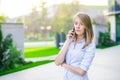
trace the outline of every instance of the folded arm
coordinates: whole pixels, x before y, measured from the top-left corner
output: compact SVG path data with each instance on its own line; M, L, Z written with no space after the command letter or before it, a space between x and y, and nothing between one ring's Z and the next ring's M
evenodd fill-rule
M71 33L73 32L71 31L69 31L69 32L66 38L67 38L62 48L58 54L55 59L55 64L59 66L60 65L64 62L65 56L67 52L68 48L74 37Z
M67 41L66 41L63 46L62 48L58 54L55 59L55 64L59 66L60 65L64 62L64 58L67 52L67 50L69 46L70 43Z

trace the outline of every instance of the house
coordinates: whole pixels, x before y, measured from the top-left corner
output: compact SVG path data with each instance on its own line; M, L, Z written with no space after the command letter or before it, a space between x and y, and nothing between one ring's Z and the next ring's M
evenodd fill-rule
M114 41L119 42L120 40L120 0L109 0L109 12L108 13L109 19L111 26L111 39Z

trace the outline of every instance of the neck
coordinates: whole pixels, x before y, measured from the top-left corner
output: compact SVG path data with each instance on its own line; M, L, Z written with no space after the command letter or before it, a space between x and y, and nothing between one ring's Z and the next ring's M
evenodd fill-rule
M78 42L82 40L83 38L84 40L84 35L78 35L76 38L76 42Z

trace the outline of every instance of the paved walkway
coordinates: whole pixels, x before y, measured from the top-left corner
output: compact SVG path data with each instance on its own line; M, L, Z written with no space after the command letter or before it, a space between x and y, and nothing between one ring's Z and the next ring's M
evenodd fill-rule
M55 42L53 41L41 41L43 42L39 41L41 42L26 42L24 43L24 47L36 47L47 46L51 46L55 45Z
M96 51L96 55L92 64L88 72L90 80L120 80L120 64L119 60L120 62L119 56L120 58L120 45L118 46L117 46L105 49L97 49ZM58 68L54 63L54 62L40 66L32 68L17 72L6 75L0 77L0 80L62 80L63 74L63 68L59 66Z
M56 56L57 55L53 55L53 56L44 57L36 58L26 58L25 61L31 61L35 62L36 61L49 60L54 60Z

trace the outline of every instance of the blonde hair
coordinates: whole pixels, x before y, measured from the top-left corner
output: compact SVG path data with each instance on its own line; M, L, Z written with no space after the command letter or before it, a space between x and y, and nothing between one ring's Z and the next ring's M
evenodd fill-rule
M83 49L91 43L94 37L94 34L91 21L90 17L86 14L84 13L79 12L74 16L73 20L74 22L76 17L77 17L82 21L85 26L85 34L84 32L85 36L85 46L84 44Z

